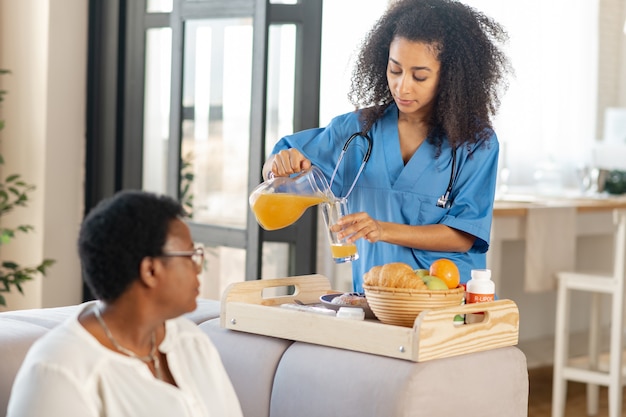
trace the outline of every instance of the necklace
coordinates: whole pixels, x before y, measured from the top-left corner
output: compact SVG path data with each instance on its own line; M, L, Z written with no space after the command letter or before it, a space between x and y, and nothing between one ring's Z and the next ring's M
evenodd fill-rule
M139 356L134 352L122 346L116 341L101 315L99 308L95 306L94 313L96 318L103 329L107 337L118 351L128 356L139 360L147 364L153 362L154 366L157 379L163 380L163 376L160 364L160 360L157 354L156 338L154 330L152 333L151 338L151 350L149 354L145 356Z

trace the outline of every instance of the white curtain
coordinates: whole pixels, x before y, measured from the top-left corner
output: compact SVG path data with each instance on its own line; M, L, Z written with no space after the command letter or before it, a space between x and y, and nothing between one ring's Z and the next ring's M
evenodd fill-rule
M503 96L501 109L495 120L495 128L503 147L499 166L506 166L510 170L509 185L535 185L534 175L539 169L550 170L562 180L564 186L576 187L576 167L589 162L591 147L596 138L595 130L597 98L598 44L598 0L535 0L513 1L491 0L465 0L464 2L500 22L509 32L510 40L506 49L515 71L515 77L511 79L507 93Z

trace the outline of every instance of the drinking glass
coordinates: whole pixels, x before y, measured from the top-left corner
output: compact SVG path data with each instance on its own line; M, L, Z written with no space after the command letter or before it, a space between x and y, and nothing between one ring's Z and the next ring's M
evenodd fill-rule
M339 231L335 232L330 229L336 224L338 220L348 213L347 202L347 198L334 198L320 204L323 216L328 233L329 242L331 247L331 253L335 263L341 263L353 261L359 257L355 243L346 243L347 237L343 239L338 238Z

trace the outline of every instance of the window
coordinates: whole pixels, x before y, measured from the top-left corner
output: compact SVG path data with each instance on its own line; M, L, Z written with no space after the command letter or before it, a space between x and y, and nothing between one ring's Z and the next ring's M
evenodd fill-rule
M465 0L469 4L503 24L509 33L510 41L507 50L516 74L510 81L510 86L502 101L501 109L495 120L495 129L502 147L499 167L507 167L510 172L509 183L513 185L534 186L535 182L534 174L542 170L545 175L551 170L552 179L572 188L577 186L576 169L579 164L588 162L591 147L596 139L596 121L598 66L598 0L573 1L557 0L532 0L521 2L504 2L500 0Z

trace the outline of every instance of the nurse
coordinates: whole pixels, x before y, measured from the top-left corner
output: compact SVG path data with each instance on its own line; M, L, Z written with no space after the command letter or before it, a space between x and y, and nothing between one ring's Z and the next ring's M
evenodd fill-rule
M497 23L476 10L459 2L450 0L401 0L394 3L377 22L363 43L354 69L349 97L357 110L334 118L327 127L299 132L280 139L263 168L263 175L287 176L315 165L330 179L345 142L354 132L365 132L373 141L371 156L348 199L350 215L344 217L340 225L342 234L357 244L360 258L352 264L354 291L362 292L363 274L373 266L393 262L405 262L416 268L427 268L437 258L449 258L458 265L463 283L470 279L470 269L486 267L496 181L499 144L491 125L509 69L507 58L498 46L508 39L505 30ZM334 195L345 196L357 173L367 144L366 140L357 138L351 143L333 182Z

